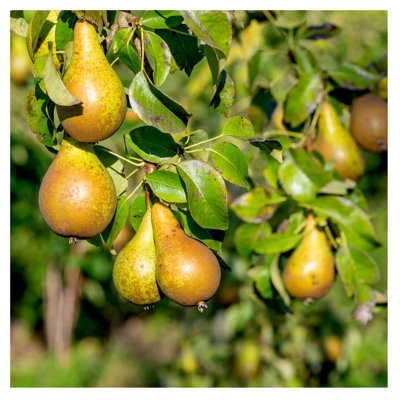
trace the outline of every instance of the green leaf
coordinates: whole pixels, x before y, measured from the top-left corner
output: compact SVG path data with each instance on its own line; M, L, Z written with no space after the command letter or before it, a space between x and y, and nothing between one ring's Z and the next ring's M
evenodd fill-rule
M33 74L35 78L44 78L45 71L45 67L47 56L45 55L40 57L34 62L33 69Z
M110 224L102 234L101 234L108 247L110 248L112 244L125 224L127 220L129 211L129 203L126 196L120 196L116 199L118 200L115 214L113 219Z
M224 179L234 184L247 188L248 184L246 180L248 176L248 168L246 158L238 147L228 142L217 142L211 148L211 158L214 165L221 174Z
M255 224L245 223L240 226L235 232L234 241L236 248L238 252L243 258L248 259L253 251L254 247L259 240L271 234L271 227L268 222L266 222L259 224Z
M345 195L347 194L347 190L350 189L354 188L356 184L356 182L349 180L343 181L335 180L335 179L331 181L326 185L317 191L319 192L318 193L328 194L341 195Z
M132 33L132 28L122 28L117 31L114 37L108 52L110 52L113 54L117 54L123 46L127 45L130 37Z
M72 12L74 12L78 18L85 18L85 19L93 24L97 25L98 28L98 32L101 33L103 28L103 18L105 23L107 23L107 12L103 10L72 10Z
M24 15L22 10L11 10L10 13L10 27L11 31L20 36L25 37L27 36L28 26L28 22L25 20Z
M356 302L359 304L371 301L374 297L371 286L379 280L379 269L372 257L366 252L348 243L346 238L336 254L336 265L341 279L345 287L349 297L354 297Z
M157 170L146 176L148 184L156 196L165 201L173 203L184 203L187 201L185 191L180 178L179 175L171 171L163 170Z
M223 52L217 49L211 47L205 44L203 48L206 56L209 67L212 75L213 87L213 95L214 95L218 85L221 75L226 63L226 58Z
M186 143L187 137L182 138L181 142L182 146L187 147L197 143L208 139L208 135L205 131L200 129L192 132L189 135L189 140L186 145ZM209 151L203 151L199 152L191 153L191 157L204 162L207 162L209 157Z
M179 174L185 182L188 198L188 204L190 212L196 222L203 228L225 230L228 228L229 220L226 199L227 194L225 184L220 174L214 169L208 165L200 161L194 160L188 160L177 165L177 169Z
M143 126L132 130L126 137L127 142L136 153L145 160L150 162L157 163L167 160L175 156L178 152L178 147L171 135L164 133L153 127L147 126Z
M282 253L290 250L294 248L298 244L302 237L301 235L297 235L288 233L274 233L260 240L256 243L254 247L254 251L260 254L266 254L264 253L273 254Z
M249 271L249 275L255 280L255 285L256 289L261 296L265 299L273 299L273 291L271 279L270 274L271 266L277 257L274 255L269 255L266 257L266 261L265 265L261 265L257 266Z
M172 60L171 52L167 44L161 37L154 33L150 31L144 31L144 43L146 51L151 57L154 62L154 71L153 76L155 85L158 86L162 85L165 81L167 77L170 72L170 68Z
M96 145L93 148L97 156L106 168L108 172L113 180L116 191L117 196L118 196L125 192L128 186L128 183L124 176L124 167L122 163L119 158L109 153L108 154L108 149L102 146Z
M221 74L219 83L216 89L215 93L210 102L210 105L227 118L229 110L233 103L234 102L235 90L234 82L228 73L224 70Z
M220 230L211 230L200 227L192 217L188 211L184 210L178 210L173 212L179 223L187 235L202 242L211 249L215 251L221 251L225 232Z
M172 31L165 29L156 30L156 32L168 45L171 52L172 56L180 70L184 70L187 75L190 76L194 67L203 57L203 55L200 51L198 42L195 36L188 36L188 30L186 26L182 25L177 27ZM183 33L181 34L175 31L177 30Z
M61 11L58 20L55 31L55 38L56 46L58 50L62 51L66 48L67 43L74 40L74 28L75 24L78 20L76 15L70 11Z
M296 45L291 50L295 61L301 73L307 75L311 75L318 72L319 70L314 54L308 49L300 46Z
M143 190L134 200L131 204L130 206L128 219L135 231L137 231L139 227L143 217L145 214L147 210L145 197L145 193Z
M136 74L140 72L141 68L141 61L138 54L134 48L129 44L127 43L120 48L118 55L121 61Z
M53 128L52 124L47 114L47 107L50 102L49 98L41 89L38 82L35 82L34 86L30 90L27 95L25 103L25 115L30 130L35 133L38 140L46 146L52 146L53 138L52 136Z
M250 121L240 116L236 116L232 118L225 122L222 130L222 134L240 139L248 139L255 136L254 128Z
M336 83L345 88L353 90L357 89L360 90L369 88L380 80L380 76L372 73L354 64L345 62L337 68L329 71L329 75Z
M375 234L373 227L366 213L348 199L342 197L330 196L321 196L303 203L302 206L311 208L319 215L331 218L345 233L347 238L353 245L365 250L370 250L379 246Z
M279 255L276 255L274 259L272 260L270 268L270 278L273 285L277 291L286 307L289 307L291 301L290 297L287 292L279 269Z
M166 29L176 27L182 23L183 19L178 10L147 10L143 16L142 22L144 26L156 29Z
M250 144L255 147L259 148L264 153L271 157L280 163L282 163L282 146L280 142L276 140L271 139L257 138L251 138L253 139L249 139Z
M287 152L284 161L279 170L279 179L286 192L291 195L295 200L304 201L314 198L319 189L323 188L326 184L332 180L332 174L323 170L322 164L303 149L292 149Z
M278 15L275 21L275 24L280 27L288 29L292 29L302 25L306 22L307 11L303 10L285 10L281 11L277 11Z
M357 187L353 186L353 190L346 197L360 208L365 211L367 211L368 207L368 203L366 198L362 191Z
M190 116L180 105L169 98L156 88L145 76L143 72L137 73L130 86L129 91L129 96L130 104L134 112L147 124L155 127L163 132L172 133L180 133L186 129L187 122Z
M45 69L44 80L46 87L47 93L51 100L56 104L62 106L70 106L79 104L83 103L81 101L71 94L65 86L55 66L53 56L51 48L46 57Z
M289 123L292 127L296 127L303 123L310 114L316 109L317 105L321 102L323 93L323 83L319 74L312 75L306 75L302 76L296 85L289 91L285 107L285 111L284 118L285 122Z
M232 37L232 28L229 20L226 14L222 11L211 11L188 10L186 11L180 11L185 23L200 40L210 46L218 49L223 52L226 58L228 58Z
M278 204L286 200L286 198L280 196L274 192L273 192L261 187L257 187L251 191L242 195L236 199L234 201L231 205L232 210L245 222L254 223L260 223L265 221L271 217L275 211Z

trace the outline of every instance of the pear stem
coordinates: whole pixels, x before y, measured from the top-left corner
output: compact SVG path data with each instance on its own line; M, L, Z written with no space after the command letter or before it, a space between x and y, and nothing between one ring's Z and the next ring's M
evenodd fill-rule
M133 189L133 191L129 194L121 205L121 207L126 203L124 202L128 202L129 200L133 195L141 186L143 184L143 180L141 180L137 186Z
M301 138L305 135L302 133L296 132L284 130L269 130L271 131L266 131L266 134L271 135L291 136Z
M338 248L338 246L336 241L333 236L331 231L328 226L329 225L325 225L324 228L326 234L330 242L336 251Z
M112 67L119 59L119 58L118 56L115 60L114 59L110 65Z
M184 152L188 154L193 153L204 151L212 151L212 149L208 148L200 148L202 149L197 149L186 151Z
M134 174L140 170L139 166L138 168L137 168L131 172L128 176L125 177L126 180L130 179Z
M223 133L219 135L209 139L202 141L199 142L186 147L184 148L185 152L186 150L199 145L210 142L211 141L218 139L222 137L227 136L229 136Z
M144 28L140 27L141 37L141 71L145 70L144 69L144 42L143 29Z
M198 309L201 313L203 312L205 308L209 308L208 307L204 301L200 301L197 303Z

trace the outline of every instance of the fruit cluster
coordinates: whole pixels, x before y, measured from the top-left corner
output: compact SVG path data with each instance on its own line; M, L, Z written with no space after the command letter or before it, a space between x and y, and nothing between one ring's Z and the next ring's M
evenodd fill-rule
M39 207L45 222L57 234L74 239L88 239L102 232L111 221L115 213L117 201L114 184L106 169L94 153L91 143L103 140L114 134L120 127L126 114L126 99L122 83L106 59L97 38L95 27L84 19L76 23L74 30L74 47L72 59L63 79L66 88L82 102L78 106L57 106L58 115L66 133L57 155L45 175L39 191ZM151 208L147 191L147 211L135 236L122 250L117 257L113 271L114 282L120 294L129 301L141 305L153 304L161 299L160 288L163 293L179 304L187 306L197 305L200 311L206 306L204 302L213 296L219 285L221 272L217 258L205 245L187 236L180 227L169 208L158 202Z

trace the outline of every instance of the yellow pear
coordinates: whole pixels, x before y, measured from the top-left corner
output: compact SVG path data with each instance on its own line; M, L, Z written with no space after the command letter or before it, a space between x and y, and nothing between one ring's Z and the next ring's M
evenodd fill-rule
M387 102L380 97L372 93L368 93L359 97L353 102L351 114L351 133L359 145L366 150L371 152L378 153L387 150L387 119L388 109Z
M26 46L26 42L24 38L20 36L16 35L12 35L11 38L10 61L10 77L13 82L20 85L24 84L27 80L31 73L32 63Z
M116 259L113 269L113 277L115 286L122 297L135 304L144 305L148 305L158 302L161 298L157 285L155 276L156 262L156 255L151 218L151 210L149 206L135 235L131 241L121 250Z
M123 86L119 78L108 62L101 48L94 26L89 21L81 20L76 23L74 30L74 38L73 53L70 64L64 76L63 81L67 89L83 103L73 106L57 106L58 115L64 128L69 135L82 142L96 142L107 139L119 129L126 115L126 98Z
M219 264L216 257L210 249L200 242L187 236L180 226L169 208L159 202L152 207L152 221L157 255L156 278L162 292L177 303L186 306L192 306L197 305L200 311L206 306L205 301L211 298L217 290L220 282L221 273Z
M324 102L321 106L320 116L318 123L318 134L315 144L315 148L322 156L325 161L335 160L335 168L343 179L350 179L354 181L358 181L363 176L365 167L363 158L354 139L340 122L337 114L333 106L329 102Z
M44 176L39 193L39 205L42 216L49 227L56 233L63 236L79 238L90 238L102 232L113 218L117 202L114 184L109 174L94 152L91 145L78 142L71 138L64 138L61 144L60 150Z
M284 269L283 277L285 286L291 296L299 298L306 298L317 299L322 297L328 293L334 283L335 275L334 258L328 241L324 233L317 228L315 218L310 214L307 219L305 231L305 235L300 243L290 257Z

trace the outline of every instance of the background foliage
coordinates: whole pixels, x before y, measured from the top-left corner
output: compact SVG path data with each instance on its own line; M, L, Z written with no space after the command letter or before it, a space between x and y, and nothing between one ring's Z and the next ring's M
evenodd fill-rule
M52 159L30 132L23 113L26 94L34 82L32 76L25 85L11 84L11 228L11 386L385 386L387 382L387 308L375 307L373 320L365 327L352 320L353 305L339 279L326 297L310 305L295 301L291 303L289 314L280 298L271 294L274 289L267 284L269 277L263 277L263 269L249 269L248 249L236 245L245 242L237 239L238 232L246 233L241 220L253 223L254 215L248 215L238 199L245 193L246 182L240 181L240 175L229 177L245 187L228 184L231 205L229 227L223 242L223 255L232 271L223 270L222 284L205 315L199 315L196 308L183 308L166 299L149 312L123 301L117 294L111 278L114 256L84 242L71 249L66 240L50 232L39 213L37 198L41 180ZM243 115L251 120L257 133L271 128L270 101L260 106L267 96L254 96L251 86L268 87L268 79L277 71L266 71L263 62L267 49L285 46L275 26L261 13L242 12L237 16L244 24L244 31L236 26L226 69L235 83L236 96L229 115ZM281 19L278 24L289 25L297 18L304 18L308 26L317 26L327 22L341 29L329 40L306 41L322 70L332 71L340 86L340 69L344 61L366 68L386 51L387 43L386 13L377 11L312 11ZM60 360L55 351L46 347L46 289L50 279L48 271L61 271L66 283L74 277L73 270L82 270L79 311L68 356ZM210 134L221 131L224 124L222 114L209 106L213 83L207 60L203 59L194 67L190 78L182 71L169 76L161 89L193 115L189 121L190 131L204 130ZM374 288L379 291L386 290L387 216L387 184L386 153L375 155L363 152L366 162L366 174L358 185L365 197L375 230L382 246L369 252L378 265L381 278ZM122 136L143 123L127 119L116 135L101 144L122 153ZM272 93L275 99L285 95L295 81L288 73ZM129 86L133 73L120 61L115 67L125 86ZM260 157L255 157L255 148L247 153L250 171L262 171ZM296 126L299 110L286 105L284 121ZM252 176L256 184L264 185L264 176ZM348 124L348 114L344 113L341 121ZM215 147L216 154L225 150ZM260 107L268 112L259 114Z

